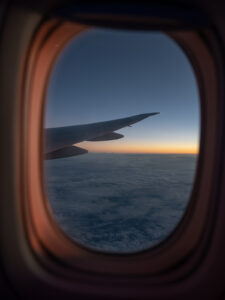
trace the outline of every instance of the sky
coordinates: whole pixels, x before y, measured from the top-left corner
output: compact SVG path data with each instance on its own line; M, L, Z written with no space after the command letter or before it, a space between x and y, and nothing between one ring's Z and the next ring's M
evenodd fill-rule
M47 93L47 98L45 122L45 127L55 127L80 124L85 124L122 118L137 114L153 112L160 112L160 114L146 119L129 127L119 130L125 137L119 140L103 142L84 142L77 145L86 149L90 152L129 153L189 153L194 154L198 153L199 142L200 122L199 94L195 75L190 63L181 48L168 36L159 32L126 31L94 28L84 32L72 40L64 49L58 58L51 73Z

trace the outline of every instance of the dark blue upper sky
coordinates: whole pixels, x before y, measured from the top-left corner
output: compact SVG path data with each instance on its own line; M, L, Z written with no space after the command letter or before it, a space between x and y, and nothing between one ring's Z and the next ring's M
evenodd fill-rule
M81 34L68 44L56 62L51 75L47 96L46 127L54 127L89 123L125 117L141 113L160 112L160 115L149 118L130 127L119 130L126 138L117 141L92 143L85 143L85 147L91 151L124 152L196 152L198 148L199 132L199 98L197 85L193 70L186 56L179 46L170 38L162 33L107 30L95 28Z

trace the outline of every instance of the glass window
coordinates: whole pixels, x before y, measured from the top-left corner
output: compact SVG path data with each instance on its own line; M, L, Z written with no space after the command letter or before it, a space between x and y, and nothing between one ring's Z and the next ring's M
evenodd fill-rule
M144 250L159 244L172 233L181 220L186 210L193 186L199 147L200 118L199 97L195 76L189 60L176 42L162 32L125 31L94 28L86 31L76 37L66 46L57 60L51 74L47 94L45 122L46 144L45 163L45 175L47 195L53 215L66 234L83 246L100 251L118 253L132 253Z

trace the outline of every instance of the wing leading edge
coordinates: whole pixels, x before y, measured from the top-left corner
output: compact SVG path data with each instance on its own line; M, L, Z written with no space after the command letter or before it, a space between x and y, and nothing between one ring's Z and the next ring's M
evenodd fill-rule
M125 118L118 119L109 121L79 125L69 126L54 128L49 128L45 129L46 148L45 153L45 159L50 159L61 158L83 154L87 153L88 151L79 147L73 146L73 144L79 143L85 141L106 141L111 140L118 139L124 136L113 131L115 131L125 127L136 123L142 120L151 116L159 114L158 111L154 113L149 113L136 115Z

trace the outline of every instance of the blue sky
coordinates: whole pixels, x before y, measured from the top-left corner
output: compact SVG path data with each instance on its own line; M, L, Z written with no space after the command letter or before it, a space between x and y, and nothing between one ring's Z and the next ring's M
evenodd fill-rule
M179 46L170 38L164 34L157 32L121 31L95 28L86 31L78 36L67 45L57 60L52 72L47 93L46 118L46 127L55 127L96 122L121 118L141 113L160 112L159 115L144 120L130 127L119 130L126 137L120 140L107 142L86 142L80 144L91 152L135 152L148 153L155 152L194 153L198 151L200 117L199 108L199 97L197 85L193 70L186 56Z

